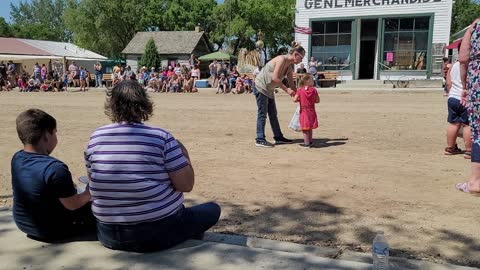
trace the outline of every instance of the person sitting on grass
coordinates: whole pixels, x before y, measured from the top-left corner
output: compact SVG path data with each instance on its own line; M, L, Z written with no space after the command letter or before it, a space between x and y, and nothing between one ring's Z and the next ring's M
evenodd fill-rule
M150 93L152 92L156 92L156 80L155 78L151 78L146 88L145 87L145 91Z
M13 89L13 88L10 81L4 80L2 80L1 84L0 82L1 87L1 91L7 91L7 92Z
M40 88L41 83L40 82L38 79L31 78L28 82L27 87L27 92L38 92Z
M229 83L227 78L226 77L224 73L220 73L220 76L217 83L218 83L218 85L216 94L221 93L219 92L226 94L229 87Z
M244 74L242 78L245 91L245 95L246 94L252 93L253 89L252 91L253 84L253 80L250 79L247 75L248 74Z
M50 115L38 109L30 109L21 113L16 120L16 127L19 139L24 145L23 149L14 154L11 163L11 168L13 195L13 217L18 228L32 239L48 242L60 240L85 233L95 232L95 219L91 213L90 195L88 185L84 192L78 193L72 180L72 176L67 166L62 161L50 156L57 144L57 129L56 120Z
M218 204L211 202L191 207L184 207L184 193L193 190L195 179L193 167L187 149L169 132L161 128L145 124L153 112L153 103L139 84L133 81L123 81L109 92L105 104L105 112L113 123L96 129L91 136L85 151L85 163L90 180L90 190L93 199L92 210L97 220L98 239L105 246L112 249L139 252L147 252L166 249L176 245L190 238L200 238L203 233L216 224L219 219L221 210Z
M244 91L244 86L243 79L241 77L237 77L235 85L235 89L231 92L234 94L242 94Z
M40 91L44 92L51 91L51 89L49 89L49 82L47 81L43 81L45 82L41 83L40 87Z
M155 86L155 90L156 92L160 92L161 91L163 82L160 75L160 72L157 72L155 75L155 79L156 83Z
M184 93L191 93L193 92L194 84L194 80L193 76L191 76L187 74L186 77L186 79L184 81Z
M179 92L180 88L180 81L177 75L175 74L174 74L171 79L168 86L169 90L170 93L174 93Z
M28 79L29 77L27 73L25 72L24 71L19 79L17 84L19 88L20 92L25 92L27 88Z

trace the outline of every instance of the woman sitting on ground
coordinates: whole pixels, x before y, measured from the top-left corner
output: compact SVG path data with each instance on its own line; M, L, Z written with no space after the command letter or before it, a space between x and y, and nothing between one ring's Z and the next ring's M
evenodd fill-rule
M187 93L192 93L194 85L194 78L191 76L187 74L187 76L184 83L184 92Z
M187 149L170 133L164 129L144 124L153 114L153 104L141 86L136 81L122 81L109 92L105 105L105 111L113 123L99 128L94 131L85 152L85 161L90 180L89 187L93 199L92 210L97 220L98 239L106 247L119 250L145 252L166 249L176 245L190 238L200 237L204 232L217 223L220 215L220 207L212 202L187 208L183 205L185 192L190 192L194 185L194 172Z

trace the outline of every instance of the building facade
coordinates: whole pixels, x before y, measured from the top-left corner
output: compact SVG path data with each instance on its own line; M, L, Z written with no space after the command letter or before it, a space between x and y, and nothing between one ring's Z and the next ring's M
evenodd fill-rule
M197 57L211 53L213 50L204 32L197 28L193 31L167 31L145 32L138 32L133 38L122 52L125 56L127 65L131 67L135 72L142 67L137 65L145 51L145 47L149 39L153 39L156 46L162 62L161 67L174 66L178 63L181 65L188 64L188 60L191 56L191 54L195 54Z
M297 0L295 22L297 26L309 27L313 30L311 35L296 33L294 38L303 45L307 52L304 62L305 66L312 56L318 61L320 70L337 70L340 74L342 80L372 79L381 80L396 80L405 77L412 79L428 79L441 77L441 60L445 53L445 47L449 43L452 8L452 0Z

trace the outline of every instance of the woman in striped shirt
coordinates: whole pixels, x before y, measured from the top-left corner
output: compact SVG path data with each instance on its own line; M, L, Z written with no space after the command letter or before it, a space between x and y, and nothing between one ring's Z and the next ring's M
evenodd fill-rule
M109 93L105 106L105 111L113 123L96 129L91 136L85 152L85 160L90 182L90 191L93 199L92 210L97 220L98 237L102 244L113 249L140 252L145 252L169 248L192 237L197 237L217 223L220 215L220 207L212 202L187 208L183 204L184 198L183 193L191 191L194 185L194 172L186 148L166 130L144 124L153 113L153 105L148 96L136 81L122 81Z

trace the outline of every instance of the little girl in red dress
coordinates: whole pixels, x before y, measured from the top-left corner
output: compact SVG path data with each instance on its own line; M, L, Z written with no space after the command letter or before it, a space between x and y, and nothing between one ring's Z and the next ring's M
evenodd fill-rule
M317 91L315 87L313 87L314 83L312 76L308 74L304 74L300 81L300 88L298 89L294 98L294 102L300 102L300 117L299 115L300 128L303 132L304 136L304 144L299 145L302 147L308 148L312 147L313 143L312 138L313 133L313 129L319 128L318 127L317 115L315 109L315 103L319 103L320 99Z

